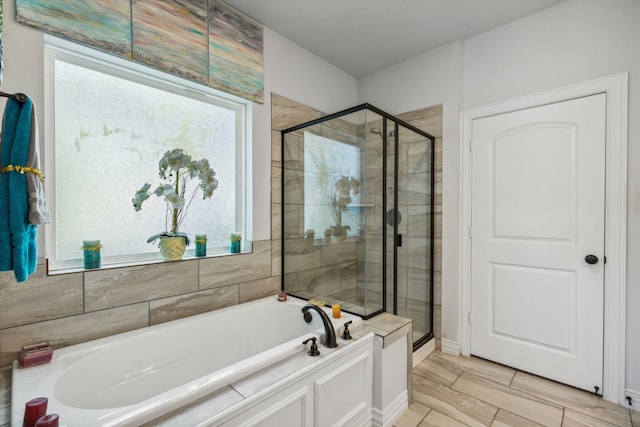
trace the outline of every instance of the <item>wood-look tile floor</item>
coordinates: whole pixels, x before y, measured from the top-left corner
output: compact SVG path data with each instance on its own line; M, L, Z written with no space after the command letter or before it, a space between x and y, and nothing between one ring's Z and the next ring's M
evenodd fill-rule
M511 426L564 426L568 427L587 426L603 426L640 427L640 413L606 401L590 393L567 386L475 357L454 356L435 351L413 369L413 403L395 423L396 427L494 426L498 427Z

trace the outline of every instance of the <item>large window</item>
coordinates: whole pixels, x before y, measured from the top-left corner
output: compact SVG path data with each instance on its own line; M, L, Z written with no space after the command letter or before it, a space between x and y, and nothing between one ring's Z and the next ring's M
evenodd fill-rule
M207 234L208 253L224 252L231 232L245 232L246 216L245 210L247 171L245 143L249 102L221 94L213 89L182 80L142 66L82 48L69 49L65 42L56 42L57 46L46 44L46 78L47 120L45 136L48 179L47 191L54 222L47 227L46 242L50 270L82 267L82 243L86 240L102 241L102 265L143 262L159 258L157 247L146 242L148 237L166 230L165 204L161 198L152 196L137 213L131 203L135 192L148 182L152 189L163 183L158 173L158 162L165 152L178 147L187 151L194 160L209 159L219 184L210 199L195 198L180 229L191 236Z

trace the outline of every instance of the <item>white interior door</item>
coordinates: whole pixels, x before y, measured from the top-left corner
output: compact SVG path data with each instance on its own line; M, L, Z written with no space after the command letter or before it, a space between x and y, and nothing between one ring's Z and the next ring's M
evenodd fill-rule
M472 130L471 327L471 354L492 360L587 390L602 389L603 361L605 130L606 96L601 94L474 120Z

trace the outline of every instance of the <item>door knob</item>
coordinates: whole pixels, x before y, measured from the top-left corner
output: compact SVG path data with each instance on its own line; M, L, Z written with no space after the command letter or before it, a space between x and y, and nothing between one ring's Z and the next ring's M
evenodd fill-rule
M588 254L590 255L585 256L585 262L592 265L598 263L599 260L598 257L592 254Z

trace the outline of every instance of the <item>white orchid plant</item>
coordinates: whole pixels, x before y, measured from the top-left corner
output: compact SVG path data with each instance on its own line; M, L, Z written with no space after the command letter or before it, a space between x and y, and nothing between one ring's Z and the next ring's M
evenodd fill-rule
M140 212L143 202L153 194L164 199L166 203L166 230L150 237L147 242L152 243L162 237L183 237L187 245L191 244L187 234L178 231L186 216L191 203L200 189L203 194L203 199L211 197L218 186L215 172L207 159L193 160L189 154L182 149L173 149L165 153L159 162L159 176L166 182L157 187L154 191L150 193L151 184L145 183L143 187L136 192L132 201L135 210ZM189 185L194 179L199 181L198 186Z

